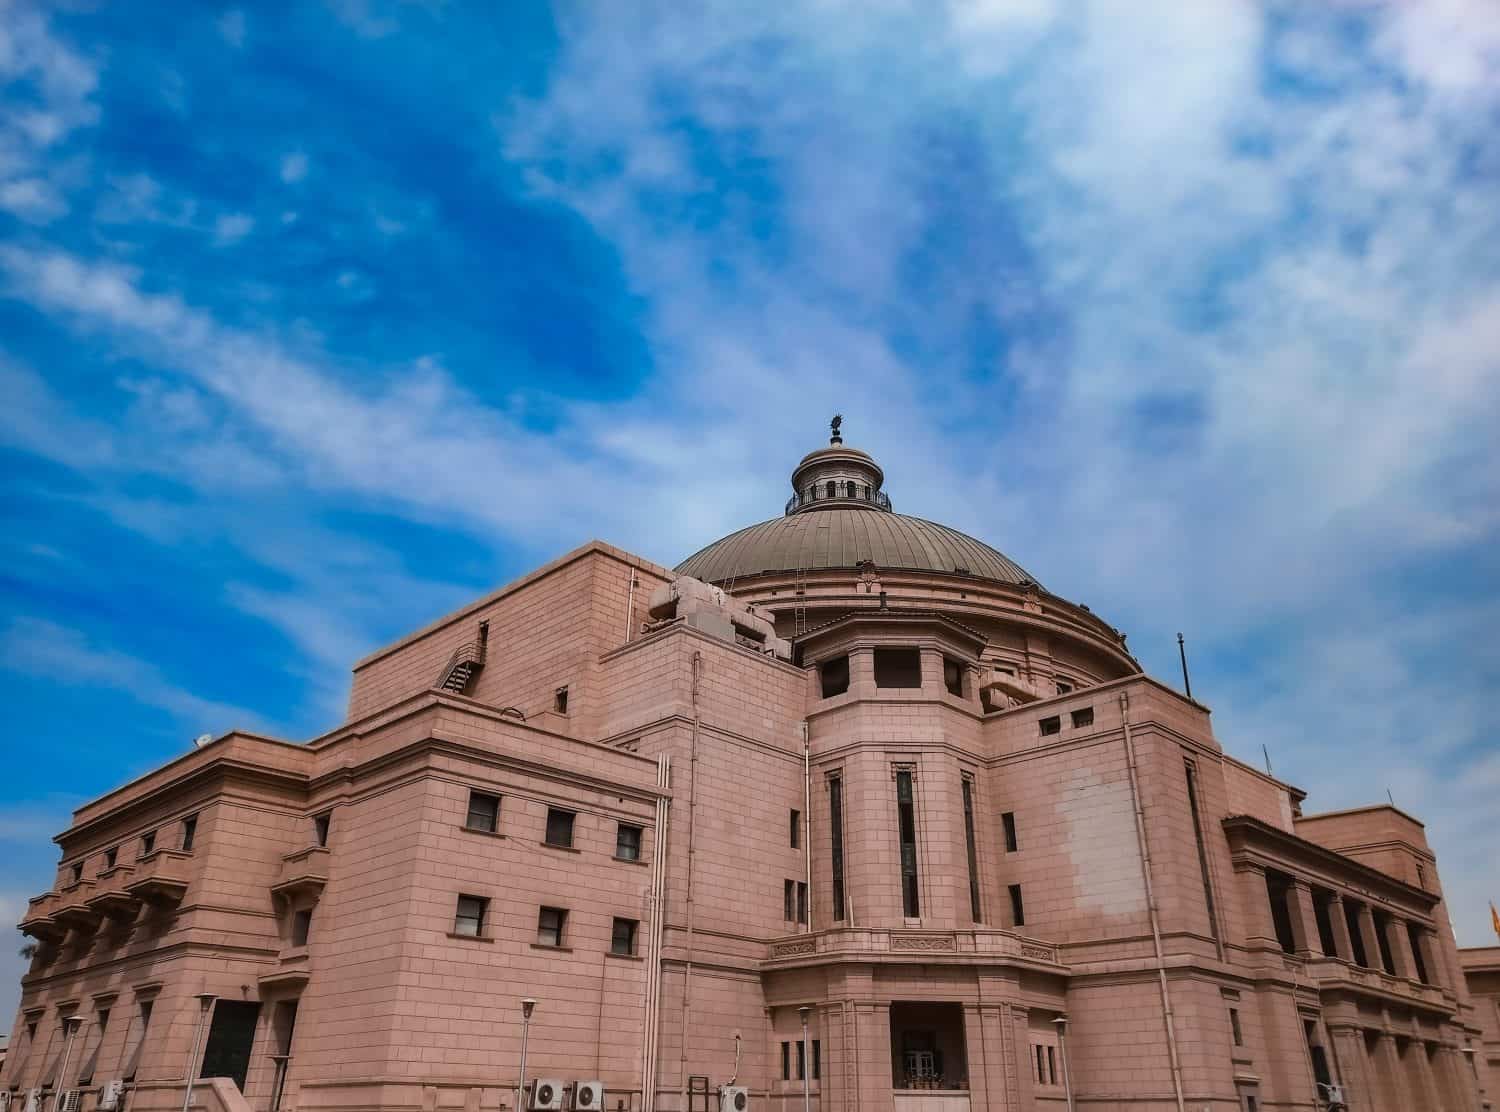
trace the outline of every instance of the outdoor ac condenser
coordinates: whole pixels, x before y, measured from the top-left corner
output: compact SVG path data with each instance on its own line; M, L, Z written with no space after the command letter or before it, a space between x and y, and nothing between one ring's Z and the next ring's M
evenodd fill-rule
M564 1082L557 1079L538 1079L533 1084L529 1108L533 1112L561 1112L564 1108Z
M573 1084L571 1108L577 1112L600 1112L604 1106L605 1092L602 1080L577 1080Z
M749 1108L749 1090L746 1086L724 1085L719 1088L719 1112L742 1112Z
M1346 1107L1346 1099L1343 1087L1337 1084L1319 1083L1318 1086L1320 1099L1331 1109L1342 1109Z
M114 1112L119 1106L125 1083L122 1079L114 1079L107 1082L101 1089L97 1105L98 1112Z

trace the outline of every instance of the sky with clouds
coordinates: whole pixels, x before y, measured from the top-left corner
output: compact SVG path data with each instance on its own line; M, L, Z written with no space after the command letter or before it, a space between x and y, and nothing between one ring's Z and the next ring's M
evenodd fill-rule
M1309 810L1393 798L1428 822L1461 941L1487 941L1487 899L1500 899L1500 752L1487 713L1500 681L1500 24L1486 0L1249 4L964 0L558 4L53 5L0 0L0 700L7 709L0 919L48 886L68 808L234 725L308 738L339 721L354 657L594 536L670 565L718 535L779 512L790 468L841 410L850 441L878 455L898 509L971 531L1121 627L1150 672L1174 682L1179 628L1223 745L1310 790ZM0 951L0 1004L13 997L18 963Z

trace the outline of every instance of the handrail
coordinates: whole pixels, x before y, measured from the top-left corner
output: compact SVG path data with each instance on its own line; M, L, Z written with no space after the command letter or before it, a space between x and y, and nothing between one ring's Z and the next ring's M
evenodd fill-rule
M475 640L461 644L450 657L439 677L438 684L444 683L458 665L467 662L483 666L487 652L487 643L483 640Z
M872 505L884 511L892 511L892 505L889 496L883 491L877 490L869 492L866 496L850 496L841 494L830 497L821 495L815 485L812 497L808 498L799 492L792 495L785 505L784 515L789 515L816 503L844 503L858 505Z

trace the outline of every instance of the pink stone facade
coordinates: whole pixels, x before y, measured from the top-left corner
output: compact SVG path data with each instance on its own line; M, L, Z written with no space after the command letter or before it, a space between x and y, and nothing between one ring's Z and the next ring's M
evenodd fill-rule
M233 1111L515 1109L521 1079L523 997L538 1001L525 1033L525 1108L555 1079L565 1108L596 1078L610 1110L719 1108L721 1085L745 1086L749 1108L792 1112L807 1103L821 1112L1048 1110L1475 1110L1496 1094L1494 968L1460 961L1422 824L1388 805L1325 815L1303 813L1303 792L1224 755L1205 708L1142 674L1112 626L1029 582L869 564L771 569L720 586L771 619L793 653L647 611L672 571L594 542L356 664L347 722L306 744L231 733L81 808L63 833L56 886L33 900L21 928L37 945L0 1080L15 1112L94 1112L123 1080L118 1108L150 1110L190 1106Z

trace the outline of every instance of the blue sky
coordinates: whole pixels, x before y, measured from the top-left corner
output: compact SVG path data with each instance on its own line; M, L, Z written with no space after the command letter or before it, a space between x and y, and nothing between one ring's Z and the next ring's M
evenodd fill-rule
M0 0L0 695L7 712L0 910L10 919L49 882L68 809L184 750L194 735L242 725L304 739L338 722L354 657L595 535L670 565L716 536L779 511L790 467L841 410L849 438L881 458L897 508L973 531L1122 628L1151 672L1173 681L1179 628L1223 744L1311 790L1310 810L1394 798L1429 823L1461 940L1485 942L1500 793L1500 752L1488 720L1500 677L1500 463L1500 30L1484 0L1329 5L1015 2L606 4L53 5ZM1 994L14 992L15 961L0 952Z

